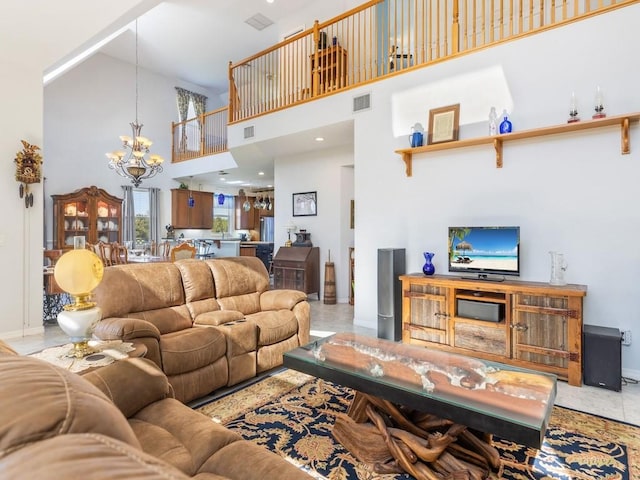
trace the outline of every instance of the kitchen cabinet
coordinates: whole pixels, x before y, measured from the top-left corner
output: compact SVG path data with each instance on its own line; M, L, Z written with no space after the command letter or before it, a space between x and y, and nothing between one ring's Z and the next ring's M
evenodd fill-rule
M261 210L253 208L254 199L250 197L240 196L235 196L234 200L235 210L235 230L252 230L259 229L259 211ZM242 207L246 199L250 203L250 207L247 211Z
M588 287L581 285L552 286L546 283L509 280L490 282L443 275L426 276L422 274L401 275L403 297L402 320L403 342L449 351L554 374L575 386L582 386L582 346L583 300Z
M250 256L255 257L256 255L256 246L252 245L249 245L241 244L239 250L239 255L242 256Z
M118 198L95 186L90 186L71 193L52 195L53 203L54 249L68 250L73 248L73 242L75 235L84 237L86 243L96 244L100 241L107 243L122 241L121 223L122 213L122 199Z
M316 293L320 300L320 282L319 247L281 247L278 251L273 259L274 289L292 289L302 291L308 294Z
M196 191L185 189L171 189L172 197L172 212L171 216L172 226L179 229L185 229L189 228L194 229L212 229L213 225L213 193L210 192ZM193 206L189 207L189 199L190 193L194 200Z

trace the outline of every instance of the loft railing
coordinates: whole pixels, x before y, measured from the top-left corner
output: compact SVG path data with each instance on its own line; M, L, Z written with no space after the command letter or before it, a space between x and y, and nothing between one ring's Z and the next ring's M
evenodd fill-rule
M364 84L467 52L535 33L623 6L636 3L640 0L372 0L325 23L315 22L314 26L276 45L239 62L229 64L229 124L269 113Z
M468 52L536 33L624 6L634 4L640 0L372 0L325 23L315 22L313 28L301 32L272 47L239 62L229 64L229 106L173 125L173 163L227 151L226 124L266 114L453 57L463 52Z
M217 110L205 113L194 118L188 119L182 122L172 123L172 162L179 162L222 152L227 151L227 141L228 107L224 107Z

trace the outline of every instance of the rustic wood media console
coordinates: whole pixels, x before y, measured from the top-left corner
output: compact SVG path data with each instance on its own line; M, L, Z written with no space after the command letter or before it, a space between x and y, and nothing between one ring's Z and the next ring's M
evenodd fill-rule
M575 386L582 386L582 347L583 299L587 291L587 286L571 284L562 286L553 286L546 283L507 280L500 282L487 281L442 275L426 276L421 273L400 276L403 294L402 322L403 342L450 351L474 357L551 373ZM473 318L468 307L476 304L479 311L490 310L497 312L497 317L490 320ZM465 306L462 313L458 306Z

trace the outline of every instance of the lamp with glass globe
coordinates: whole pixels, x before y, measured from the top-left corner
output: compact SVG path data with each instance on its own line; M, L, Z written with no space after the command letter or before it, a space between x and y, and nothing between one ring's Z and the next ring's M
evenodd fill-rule
M73 303L64 306L63 310L59 313L57 318L59 327L70 337L73 347L66 355L72 357L81 358L94 352L87 342L91 339L96 324L101 318L101 310L94 302L90 301L91 293L99 284L103 276L103 264L100 258L95 253L84 248L76 248L62 255L55 265L54 277L60 288L71 295Z

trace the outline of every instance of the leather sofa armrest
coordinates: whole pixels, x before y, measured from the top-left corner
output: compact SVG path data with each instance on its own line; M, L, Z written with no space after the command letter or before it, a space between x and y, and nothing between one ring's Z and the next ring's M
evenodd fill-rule
M201 314L196 317L194 321L194 326L217 326L225 324L229 322L241 320L245 318L245 315L241 312L233 310L216 310L218 311L206 312Z
M85 374L83 377L101 390L118 408L127 418L132 416L145 407L157 401L167 398L173 398L173 390L165 374L151 361L143 358L131 358L118 361Z
M118 339L124 341L128 341L139 338L150 337L160 341L160 332L155 325L145 320L133 318L110 318L99 321L94 330L94 335L103 340L114 340Z
M292 310L295 306L297 304L303 301L307 300L307 295L303 291L284 289L277 290L269 290L262 293L260 297L260 307L262 311L279 310L285 309Z

